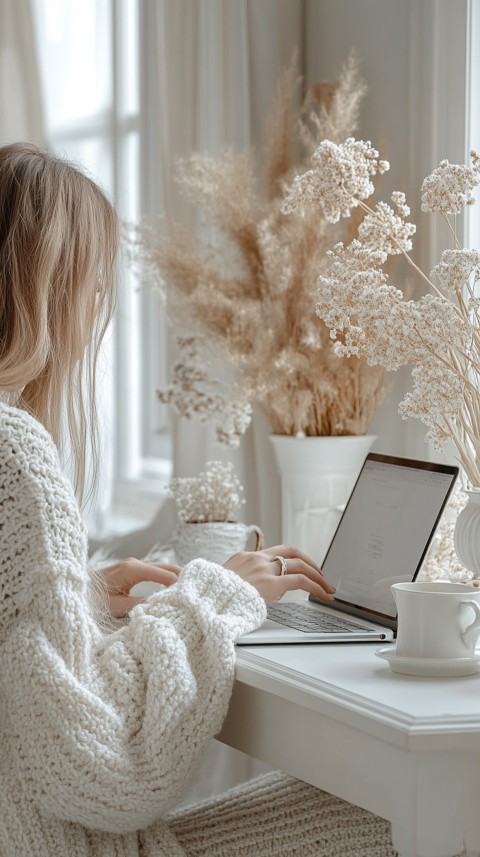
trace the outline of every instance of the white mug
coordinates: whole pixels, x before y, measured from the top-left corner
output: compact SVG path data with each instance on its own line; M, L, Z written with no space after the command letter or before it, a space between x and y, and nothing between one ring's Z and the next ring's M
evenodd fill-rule
M480 633L480 589L468 585L446 582L430 583L426 582L394 583L391 588L395 599L398 615L398 623L396 653L399 657L454 659L474 656L476 643Z

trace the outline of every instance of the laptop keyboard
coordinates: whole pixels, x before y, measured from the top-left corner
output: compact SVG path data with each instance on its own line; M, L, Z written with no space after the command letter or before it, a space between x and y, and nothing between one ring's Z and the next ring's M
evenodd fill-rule
M361 626L333 613L330 615L304 604L297 604L291 602L283 604L269 605L267 609L267 618L279 623L307 633L330 632L356 632L363 630Z

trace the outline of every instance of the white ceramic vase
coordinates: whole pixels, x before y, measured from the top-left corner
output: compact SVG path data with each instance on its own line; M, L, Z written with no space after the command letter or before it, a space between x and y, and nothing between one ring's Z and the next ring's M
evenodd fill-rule
M252 549L261 549L263 545L263 534L259 527L238 522L206 522L204 523L179 523L172 536L171 543L175 553L175 560L182 567L193 559L200 558L206 559L221 565L234 554L246 548L251 535L256 536Z
M460 562L470 571L474 573L475 577L480 577L480 489L470 490L465 492L468 496L468 500L467 505L459 512L456 522L454 532L454 543L455 551Z
M345 506L367 454L376 439L374 435L319 437L295 437L271 434L270 438L281 478L282 520L282 542L295 545L318 562L322 562Z

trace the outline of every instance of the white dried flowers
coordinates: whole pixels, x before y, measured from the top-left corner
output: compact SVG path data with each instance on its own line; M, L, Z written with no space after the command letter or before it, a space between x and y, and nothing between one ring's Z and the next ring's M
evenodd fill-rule
M201 349L195 337L177 337L178 357L174 364L172 382L165 388L157 390L158 399L164 404L173 405L179 415L188 419L196 418L203 422L212 421L215 427L218 442L236 447L251 421L252 408L249 401L239 396L231 397L221 387L219 382L211 378L205 370L205 362L201 353Z
M402 418L417 417L429 428L426 437L439 450L447 440L452 440L470 485L480 488L480 303L475 287L480 275L480 252L461 248L455 229L455 215L474 202L472 191L480 182L480 157L472 150L470 167L443 162L422 184L422 209L428 212L439 212L449 225L454 247L446 249L429 276L416 265L409 254L415 226L406 219L410 213L403 194L397 192L391 196L397 212L386 204L368 205L364 194L355 196L355 182L343 178L349 173L344 165L337 175L341 188L329 190L313 170L311 175L306 173L292 190L292 203L301 213L303 204L314 202L317 194L319 205L339 212L340 189L342 194L341 214L358 205L366 214L358 229L358 237L346 245L338 243L330 253L330 267L318 277L317 312L329 329L338 355L355 355L391 371L405 365L411 365L413 386L398 407ZM402 254L431 292L416 300L407 300L401 290L390 284L384 265L390 255ZM351 145L343 151L343 158L350 157L352 173L357 169L359 149ZM370 169L381 171L378 154L365 143L371 158Z
M480 183L480 159L476 152L471 151L472 166L450 164L448 160L442 160L437 168L424 181L422 185L422 210L430 213L434 212L460 214L465 205L473 205L475 200L470 192Z
M371 146L370 142L358 141L349 136L344 143L336 144L328 140L322 141L312 156L313 168L294 178L291 188L282 205L283 214L297 213L304 216L307 207L312 203L320 205L327 221L334 223L338 222L341 216L349 216L352 208L360 204L361 200L368 198L374 191L372 177L389 169L388 162L380 159L378 151Z
M168 492L175 500L179 519L183 522L193 523L216 522L235 522L237 509L246 502L241 496L243 489L236 475L232 464L219 461L210 461L206 463L206 469L195 477L177 477L172 479L168 487Z

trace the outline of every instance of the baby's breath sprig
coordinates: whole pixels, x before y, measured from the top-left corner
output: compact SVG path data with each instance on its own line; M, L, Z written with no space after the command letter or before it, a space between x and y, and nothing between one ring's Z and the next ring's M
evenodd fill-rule
M373 189L368 178L386 169L371 144L348 140L333 147L322 141L313 159L314 167L291 185L288 197L289 210L302 214L306 205L317 205L329 218L336 219L347 215L356 207L366 213L356 238L346 245L339 241L330 253L330 265L327 271L319 271L316 312L327 326L337 354L342 357L355 356L372 365L394 370L407 365L412 367L412 388L400 402L399 412L403 419L416 416L427 426L426 439L440 450L449 439L454 444L469 485L480 489L480 300L477 293L480 276L480 251L462 248L457 235L455 218L463 208L474 203L472 192L480 183L480 159L476 151L471 151L471 166L451 164L445 160L422 183L422 210L430 214L439 213L449 226L453 247L444 250L440 261L428 275L416 265L410 254L415 226L406 220L410 213L404 195L397 192L391 196L397 212L382 202L373 208L365 202ZM430 292L417 300L407 300L403 292L391 284L384 266L390 256L401 253ZM326 155L337 164L326 177L319 169Z
M233 464L229 462L209 461L206 465L206 469L195 477L177 477L171 480L168 487L168 492L175 500L179 519L184 523L232 522L236 521L236 512L246 501L240 496L244 490L234 472Z

